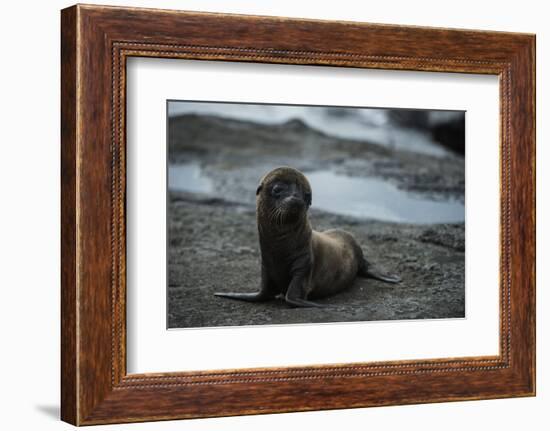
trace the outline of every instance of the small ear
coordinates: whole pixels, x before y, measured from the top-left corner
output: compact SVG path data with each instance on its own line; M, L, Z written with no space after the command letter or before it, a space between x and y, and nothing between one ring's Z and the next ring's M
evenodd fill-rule
M258 195L262 189L262 188L263 187L261 183L257 188L256 193L256 195Z
M312 202L312 196L311 192L309 192L305 194L305 200L308 206L311 206Z

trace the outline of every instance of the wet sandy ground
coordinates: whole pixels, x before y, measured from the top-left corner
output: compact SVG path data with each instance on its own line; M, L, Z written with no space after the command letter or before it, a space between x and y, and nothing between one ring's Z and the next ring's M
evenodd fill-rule
M337 226L346 229L355 235L369 260L379 268L399 275L403 281L395 286L375 280L358 278L350 289L338 295L317 301L331 305L327 308L296 309L277 299L264 303L252 304L213 296L216 291L254 291L259 288L260 264L254 206L232 204L222 200L202 199L187 194L172 194L170 207L171 217L169 229L169 305L168 324L170 328L277 324L464 317L464 237L462 224L422 226L368 221L316 211L310 215L314 229L321 230Z

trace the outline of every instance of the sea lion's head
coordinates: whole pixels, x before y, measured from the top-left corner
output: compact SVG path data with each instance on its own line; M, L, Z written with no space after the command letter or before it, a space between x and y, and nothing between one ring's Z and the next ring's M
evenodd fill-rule
M279 167L267 173L262 178L256 192L257 198L257 208L258 216L264 223L267 222L275 226L288 225L296 222L304 218L312 201L312 194L311 187L306 177L299 171L290 167Z

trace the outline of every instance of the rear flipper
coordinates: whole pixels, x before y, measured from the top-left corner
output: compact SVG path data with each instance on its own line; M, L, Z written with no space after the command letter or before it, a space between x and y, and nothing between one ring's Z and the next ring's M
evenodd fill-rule
M402 281L400 277L396 275L385 274L372 267L370 263L364 259L364 265L359 268L358 275L367 278L371 278L375 279L389 283L398 283Z

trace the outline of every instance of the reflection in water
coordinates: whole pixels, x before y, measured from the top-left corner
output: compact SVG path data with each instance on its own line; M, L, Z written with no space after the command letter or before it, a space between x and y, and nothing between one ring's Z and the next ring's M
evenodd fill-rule
M199 164L195 163L184 163L186 164L169 165L168 170L168 188L172 190L183 191L198 193L212 193L213 189L213 183L211 179L203 175Z
M457 201L436 201L428 199L416 194L401 190L391 183L382 179L370 177L351 177L335 173L329 170L320 170L306 173L313 190L313 208L324 210L332 213L395 222L423 224L436 223L449 223L464 222L465 215L463 203ZM210 194L214 189L212 180L203 174L198 163L185 163L187 164L169 165L169 189L174 190Z
M313 207L334 213L394 222L400 222L424 224L429 223L451 223L464 221L464 205L457 201L433 201L412 193L401 190L391 183L382 179L370 177L352 177L337 174L331 171L326 170L309 173L307 175L313 190Z

